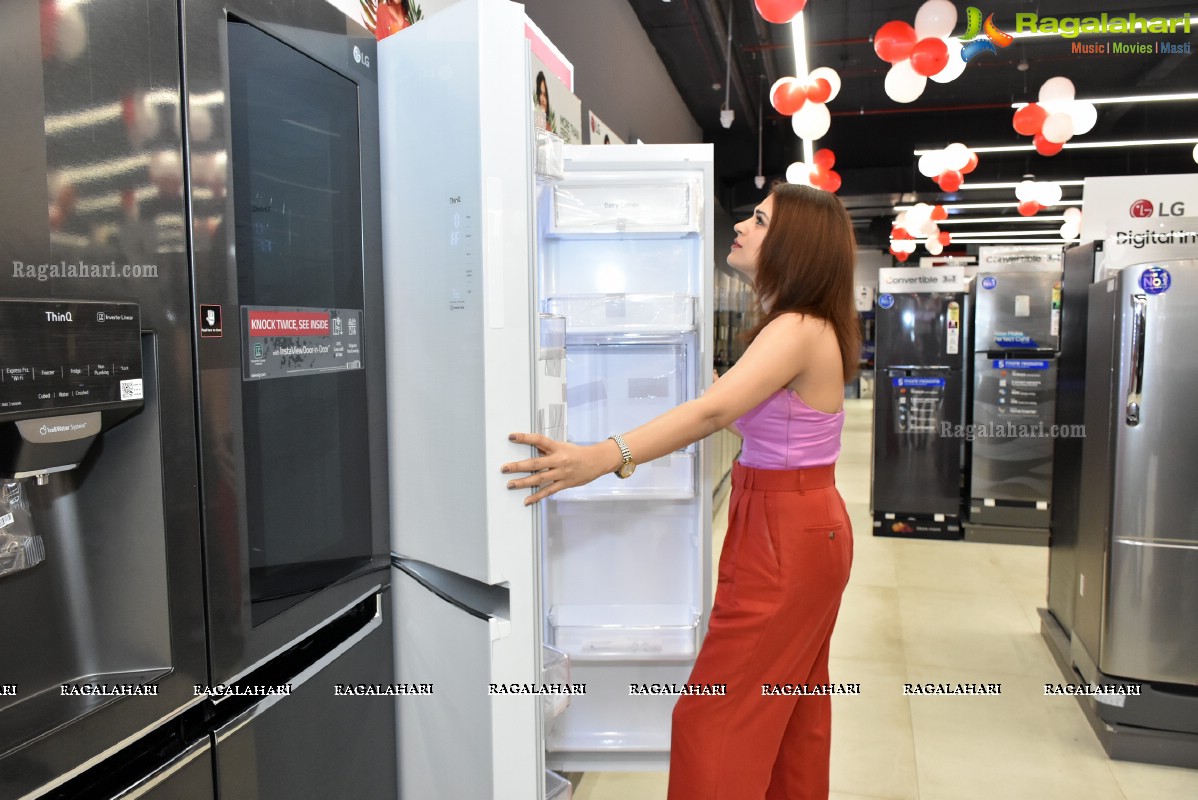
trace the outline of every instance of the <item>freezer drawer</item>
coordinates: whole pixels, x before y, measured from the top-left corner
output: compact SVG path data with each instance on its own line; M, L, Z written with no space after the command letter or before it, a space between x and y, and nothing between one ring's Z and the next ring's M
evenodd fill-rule
M344 687L383 686L393 683L393 645L389 597L382 594L377 617L290 682L291 694L269 696L214 732L217 796L225 800L285 800L344 797L365 800L392 800L397 796L395 721L395 697L388 695L346 695Z

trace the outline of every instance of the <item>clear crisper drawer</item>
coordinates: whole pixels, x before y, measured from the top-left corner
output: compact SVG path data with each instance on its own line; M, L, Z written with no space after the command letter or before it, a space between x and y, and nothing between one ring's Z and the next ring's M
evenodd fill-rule
M572 796L572 786L569 780L558 774L546 769L545 776L545 796L546 800L571 800Z
M699 612L690 605L565 605L555 607L549 615L555 646L577 660L689 660L696 654L699 628Z
M686 337L643 337L632 335L613 335L604 337L569 338L567 346L567 387L568 427L570 440L581 445L605 441L611 434L627 432L692 398L688 359L690 348Z
M569 658L566 653L555 648L543 645L543 652L542 683L549 685L564 685L569 684L571 675ZM547 734L552 727L552 720L562 713L569 706L570 700L568 694L546 694L542 696L543 712Z
M650 174L636 181L613 179L572 180L554 186L548 231L551 236L575 235L650 234L681 236L699 231L701 204L700 182L696 179L673 176L654 180Z
M684 294L627 294L617 293L552 296L546 300L546 312L567 318L568 332L574 333L590 330L618 330L625 331L668 330L673 331L694 329L696 316L696 297Z

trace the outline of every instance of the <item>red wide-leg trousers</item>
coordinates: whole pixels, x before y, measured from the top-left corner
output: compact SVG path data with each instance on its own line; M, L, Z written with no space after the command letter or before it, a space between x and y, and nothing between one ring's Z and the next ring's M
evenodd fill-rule
M796 470L765 470L734 464L728 530L720 561L718 583L709 628L689 681L693 684L727 684L726 696L682 695L673 712L668 800L827 800L829 788L831 702L829 695L764 694L763 686L828 684L829 643L852 562L852 526L834 482L834 465Z

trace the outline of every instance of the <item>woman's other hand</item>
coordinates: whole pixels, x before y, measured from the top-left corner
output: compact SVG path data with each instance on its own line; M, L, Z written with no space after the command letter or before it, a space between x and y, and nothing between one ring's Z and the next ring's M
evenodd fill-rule
M514 433L509 436L510 441L534 446L541 452L539 457L505 464L500 468L503 473L533 473L526 477L509 480L508 489L539 488L537 492L524 499L524 505L530 505L565 489L586 484L619 468L623 459L618 446L611 440L587 446L557 441L542 435L527 433Z

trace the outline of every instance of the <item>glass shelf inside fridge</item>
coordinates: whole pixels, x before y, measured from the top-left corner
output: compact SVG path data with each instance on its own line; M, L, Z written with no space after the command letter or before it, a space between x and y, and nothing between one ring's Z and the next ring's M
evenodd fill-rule
M679 331L694 330L696 322L696 297L675 293L642 294L634 293L608 293L604 294L581 294L550 297L546 301L546 311L566 318L569 333L593 331Z
M609 236L614 235L683 236L699 233L702 214L700 182L694 178L673 175L656 178L650 173L644 173L635 180L622 179L612 176L595 175L562 182L553 186L547 236Z
M697 652L700 616L697 609L687 604L655 605L560 605L550 611L550 624L555 647L569 654L574 661L642 660L690 660Z

